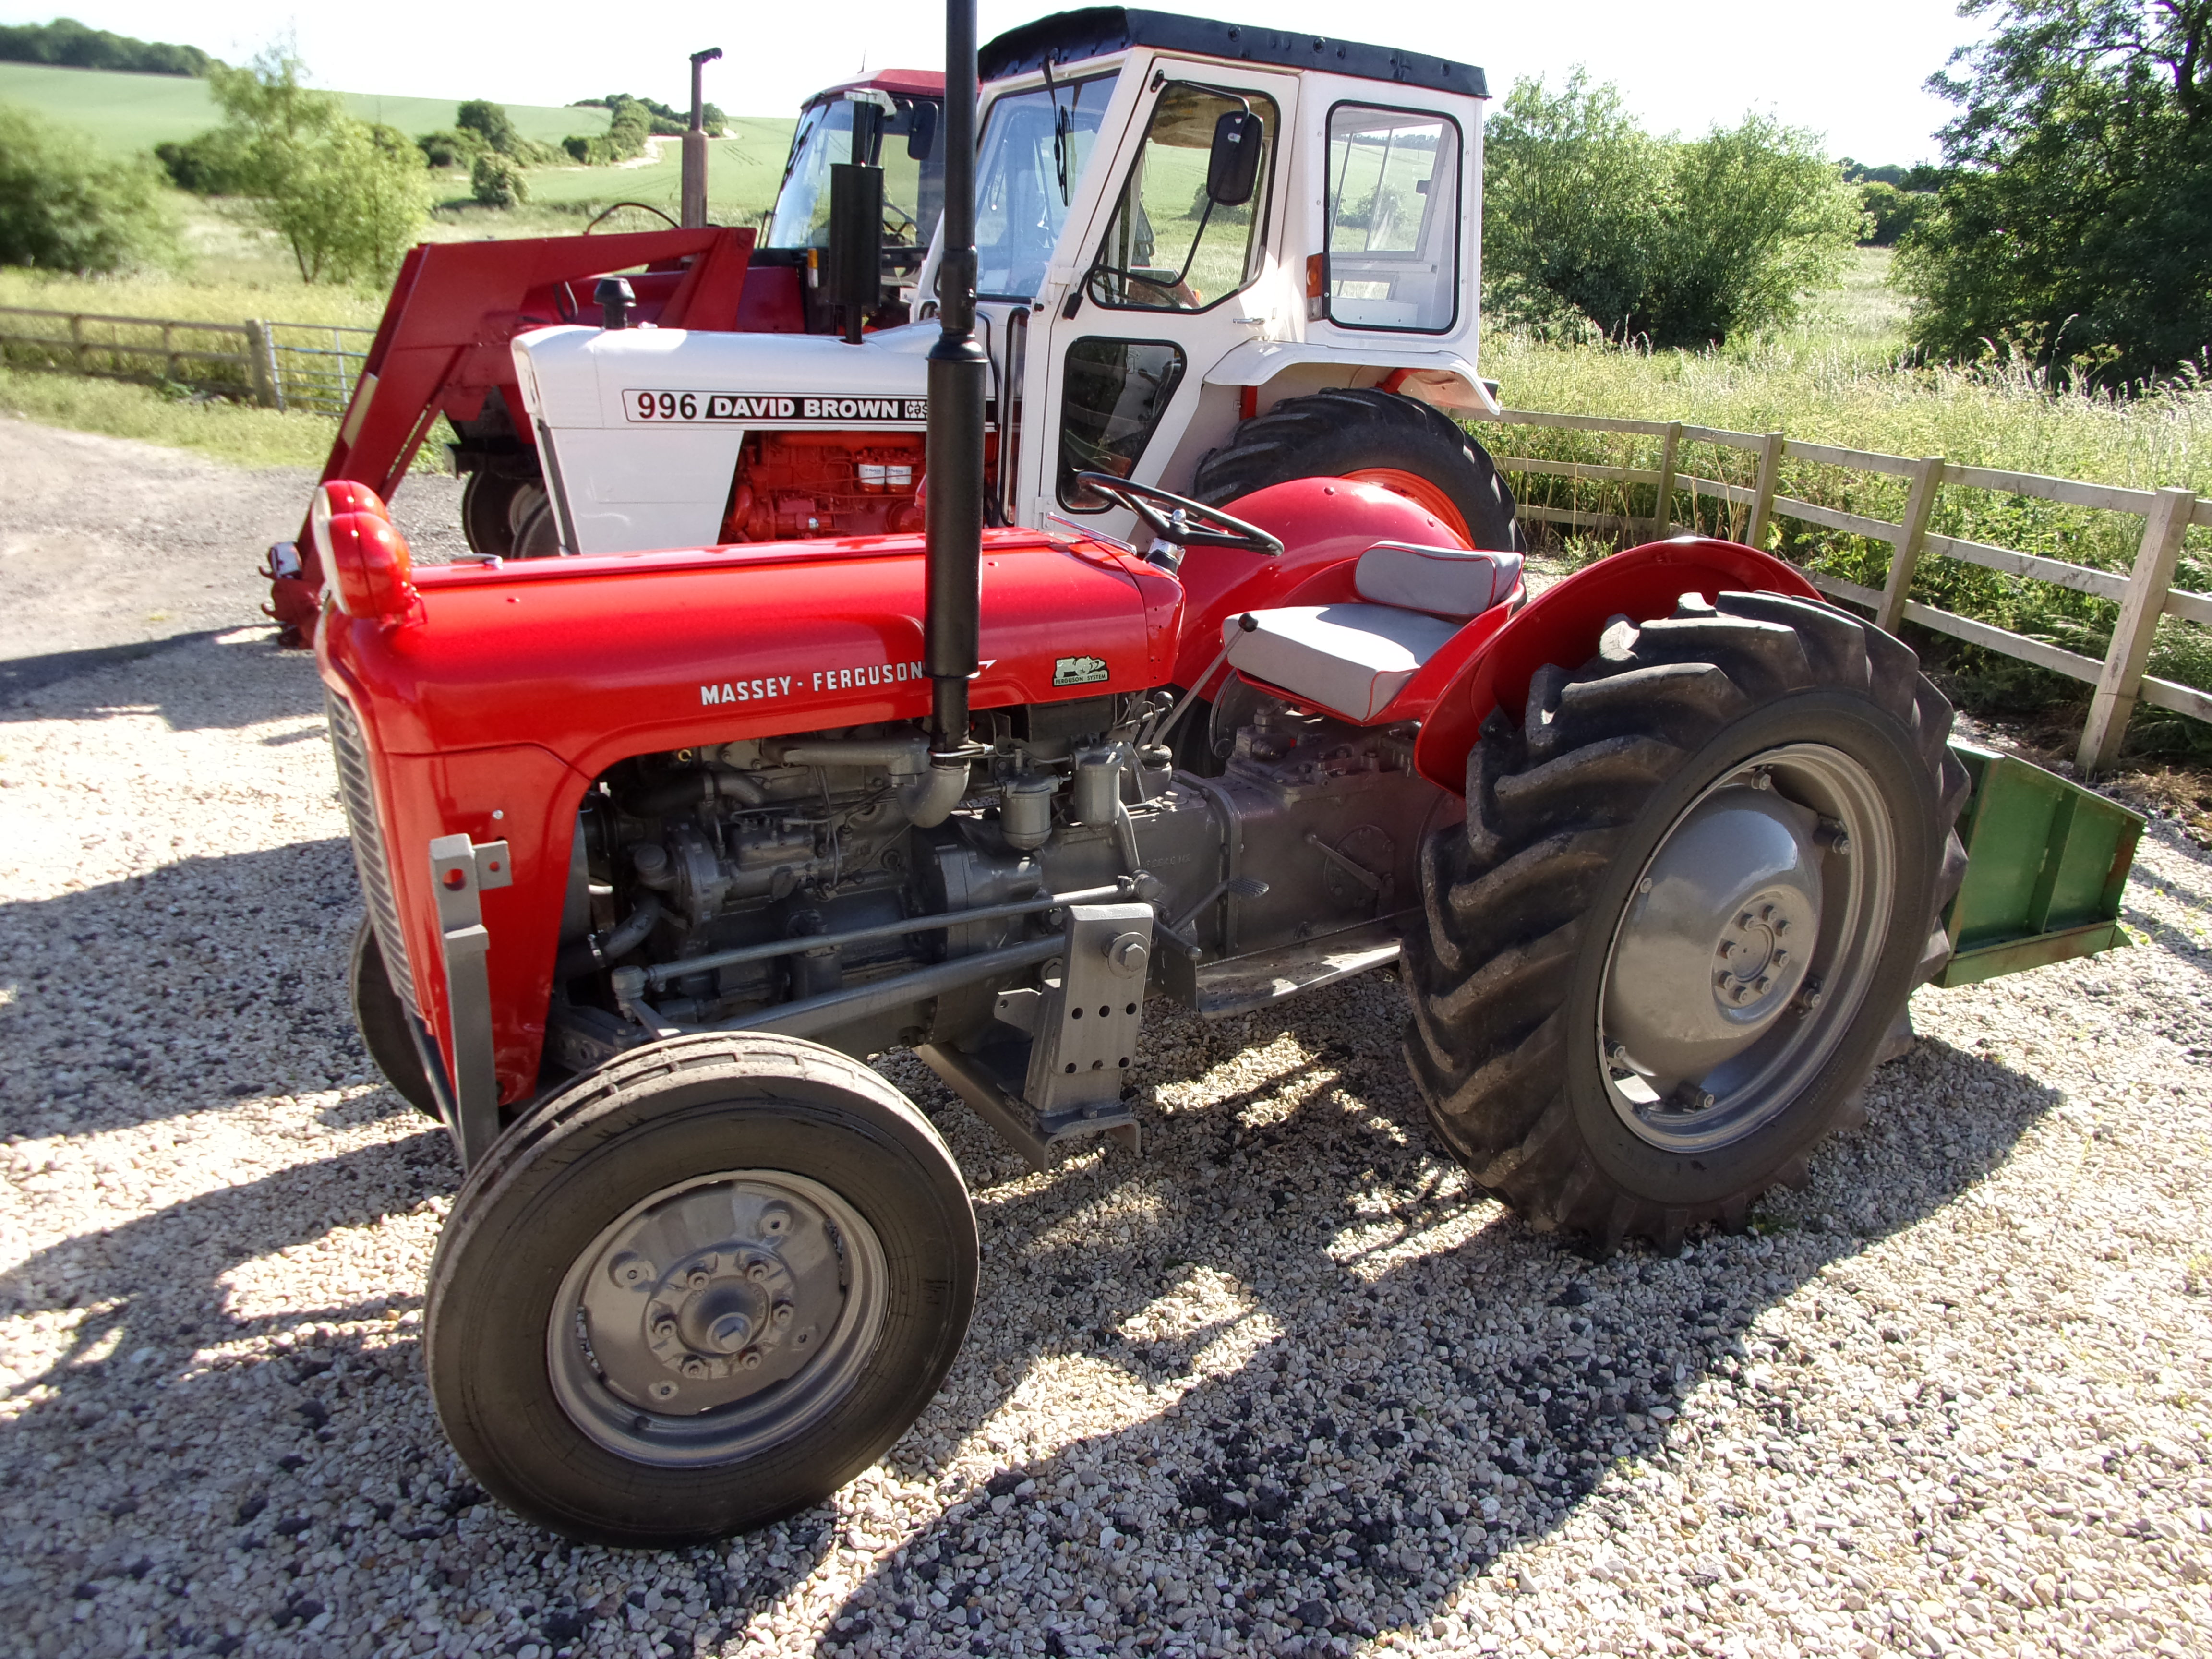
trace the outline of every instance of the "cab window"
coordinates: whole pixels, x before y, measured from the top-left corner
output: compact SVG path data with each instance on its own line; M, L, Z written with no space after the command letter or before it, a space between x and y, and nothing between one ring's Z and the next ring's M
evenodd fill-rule
M1460 129L1451 118L1432 112L1340 105L1330 112L1327 189L1327 297L1329 319L1342 326L1436 332L1449 331L1455 320L1458 283Z
M1120 308L1185 312L1201 311L1241 290L1256 275L1261 250L1259 233L1279 121L1274 100L1256 94L1237 94L1194 83L1173 82L1163 88L1088 282L1089 296L1099 305ZM1233 209L1213 202L1206 189L1209 157L1221 117L1247 110L1260 117L1264 131L1262 161L1251 200Z
M1079 472L1097 471L1130 477L1184 377L1186 354L1172 342L1122 340L1093 337L1078 339L1069 346L1064 367L1057 495L1062 506L1076 511L1098 512L1113 504L1075 479Z

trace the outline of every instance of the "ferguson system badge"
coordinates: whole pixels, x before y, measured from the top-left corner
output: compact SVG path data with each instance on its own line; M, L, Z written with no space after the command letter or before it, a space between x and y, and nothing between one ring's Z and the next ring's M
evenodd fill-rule
M1103 659L1094 656L1081 655L1059 658L1055 662L1052 684L1056 687L1093 684L1106 681L1109 677L1107 665Z

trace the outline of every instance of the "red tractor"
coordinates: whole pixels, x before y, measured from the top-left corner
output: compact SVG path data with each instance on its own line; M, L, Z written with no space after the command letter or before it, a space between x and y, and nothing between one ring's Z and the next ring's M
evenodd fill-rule
M465 477L461 528L473 552L540 557L562 550L535 424L525 407L510 342L532 330L587 317L688 333L831 334L851 323L874 327L903 321L942 197L941 74L890 69L823 90L803 106L781 187L765 231L702 225L650 232L418 245L403 262L321 478L358 483L389 500L442 415L455 434L450 458ZM865 306L843 307L823 279L832 173L849 157L881 174L880 234L866 253L878 264L878 283ZM325 578L304 522L298 539L270 550L270 605L287 646L311 644Z
M1153 994L1227 1015L1396 963L1409 997L1405 1054L1443 1146L1539 1229L1674 1247L1695 1227L1733 1224L1844 1123L1910 994L1949 951L1942 917L1966 862L1954 830L1969 781L1947 743L1952 713L1904 644L1823 600L1793 568L1747 547L1693 538L1617 554L1528 601L1502 488L1470 537L1405 489L1326 473L1263 482L1218 505L1098 469L1073 484L1143 526L1130 541L1081 524L987 526L986 426L993 368L976 337L975 50L971 0L951 0L940 308L927 357L927 532L474 562L416 572L373 493L324 486L311 532L330 583L317 647L368 915L352 964L360 1027L386 1076L451 1129L468 1172L439 1244L428 1297L426 1364L441 1421L476 1478L515 1510L574 1536L635 1546L711 1538L816 1503L884 1454L933 1397L962 1342L977 1289L977 1231L963 1178L935 1127L864 1058L906 1047L1039 1167L1090 1136L1139 1137L1130 1075ZM1054 79L1117 74L1132 99L1162 92L1155 60L1325 71L1396 107L1465 94L1480 71L1367 47L1141 12L1084 11L1016 32ZM1204 188L1249 200L1257 118L1232 107L1209 121Z

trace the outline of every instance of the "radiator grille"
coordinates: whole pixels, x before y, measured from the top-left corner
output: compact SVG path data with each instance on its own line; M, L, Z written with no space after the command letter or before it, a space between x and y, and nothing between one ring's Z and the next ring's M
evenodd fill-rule
M326 692L327 722L356 862L368 915L395 990L409 1011L420 1018L420 1009L389 872L365 741L356 716L343 698Z

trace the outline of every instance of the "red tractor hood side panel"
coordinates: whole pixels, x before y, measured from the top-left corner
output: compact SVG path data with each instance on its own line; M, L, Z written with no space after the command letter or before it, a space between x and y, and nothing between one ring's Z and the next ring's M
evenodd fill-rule
M588 776L630 755L749 738L923 717L931 699L921 670L925 561L920 538L877 538L860 544L838 541L437 568L417 572L423 619L394 629L330 617L346 641L332 652L371 698L378 744L392 753L447 752L526 741L546 748ZM1143 690L1164 683L1181 590L1155 570L1104 550L1015 531L987 535L982 563L981 667L970 698L976 709Z
M392 629L327 610L317 641L325 681L351 705L367 737L390 877L422 1008L451 1066L452 1048L428 844L440 834L510 842L514 884L483 894L495 1060L503 1102L535 1092L577 805L593 776L628 757L760 737L922 718L931 702L921 665L924 557L919 538L440 567L420 571L421 618ZM1026 531L988 532L981 569L982 665L971 697L976 709L1143 690L1166 683L1182 591L1161 572L1092 544L1064 544Z

